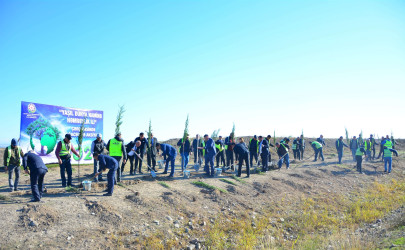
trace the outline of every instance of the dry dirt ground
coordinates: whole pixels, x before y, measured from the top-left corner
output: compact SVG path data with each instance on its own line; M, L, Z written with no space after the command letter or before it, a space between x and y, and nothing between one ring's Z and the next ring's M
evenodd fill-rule
M202 172L195 173L190 164L191 175L190 179L184 179L179 170L179 162L177 162L175 178L170 179L159 173L157 178L152 178L144 169L145 175L128 176L129 163L126 167L123 184L115 186L114 195L110 197L102 197L106 182L93 186L91 191L68 192L61 188L61 184L58 167L51 167L44 180L48 191L43 198L44 203L30 203L31 195L28 175L22 174L21 179L20 191L9 193L7 176L4 172L0 173L0 223L2 230L0 237L0 249L30 248L63 249L107 248L111 249L122 248L206 248L209 232L221 218L237 219L247 215L251 217L252 223L267 211L273 211L275 215L271 225L275 228L283 228L284 219L280 215L294 210L294 205L306 198L322 197L326 200L337 195L349 196L354 193L365 191L373 182L388 183L394 180L405 181L405 158L403 142L399 148L400 156L393 161L393 172L389 175L382 173L383 166L380 161L363 164L364 175L356 172L349 152L346 148L342 166L337 164L337 156L334 146L334 140L327 140L325 151L325 162L312 162L313 149L307 145L304 161L293 161L289 170L283 165L282 169L259 174L252 174L249 179L242 174L243 183L231 178L232 174L226 173L217 178L205 178ZM389 231L394 225L404 228L404 204L398 204L398 208L382 217L377 226L378 232L369 233L369 225L363 224L355 229L364 239L371 240L379 247L401 247L391 243ZM266 236L274 245L263 243L259 248L290 248L293 243L289 244L283 242L294 242L297 238L294 234L294 227L300 228L299 224L285 229L284 239L275 235L273 239L270 231ZM192 181L202 181L226 191L211 190L194 185ZM92 166L81 166L81 175L91 175ZM343 247L342 243L326 244L330 248ZM74 166L75 185L77 183L77 166ZM233 181L236 185L224 182L221 178ZM228 248L238 248L243 247L235 243ZM396 233L395 237L405 237L403 232ZM272 148L272 159L276 158ZM225 234L224 238L231 237Z

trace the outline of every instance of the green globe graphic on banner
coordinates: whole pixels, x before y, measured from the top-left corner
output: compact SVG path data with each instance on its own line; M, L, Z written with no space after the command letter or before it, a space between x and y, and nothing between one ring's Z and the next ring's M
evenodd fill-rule
M29 124L25 131L30 137L30 145L32 149L35 149L35 144L34 146L33 138L39 139L41 147L41 149L36 151L42 155L47 155L53 151L60 136L60 131L55 127L50 124L48 120L42 117L40 117Z

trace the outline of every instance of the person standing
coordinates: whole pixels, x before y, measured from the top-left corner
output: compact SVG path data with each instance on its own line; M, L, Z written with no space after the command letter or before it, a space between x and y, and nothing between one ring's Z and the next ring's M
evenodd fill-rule
M253 159L255 159L257 165L258 163L258 146L259 142L258 140L257 135L253 135L255 136L251 139L250 138L249 145L250 162L250 166L253 166Z
M153 133L151 133L150 136L151 137L147 139L148 146L147 151L147 161L148 165L152 167L153 171L157 172L156 171L156 160L157 152L156 143L158 143L158 139L153 136Z
M370 139L372 151L372 155L371 159L374 160L375 158L376 153L376 149L375 146L378 145L379 145L376 141L372 134L370 134Z
M363 146L359 146L356 150L356 153L357 171L362 174L363 173L362 170L362 162L363 158L362 157L364 153L365 155L366 151L365 151Z
M115 176L114 174L114 178L116 178L116 182L120 182L121 180L121 176L120 163L122 159L123 161L124 166L125 164L127 159L127 155L124 141L121 136L121 133L118 133L114 138L109 140L106 147L109 152L109 156L110 156L115 159L118 163L118 167L116 170L117 172ZM111 171L112 167L112 165L110 169Z
M366 152L366 161L371 161L371 156L372 144L370 140L371 139L367 139L364 143L364 148Z
M392 167L392 156L393 152L398 158L398 153L394 148L393 150L391 142L386 142L384 145L384 173L391 173Z
M322 159L323 162L324 160L324 158L322 148L322 144L317 141L313 141L311 144L311 145L313 148L315 153L315 157L314 162L316 162L318 157L318 155L319 153L319 157L323 158Z
M104 153L104 149L106 148L106 144L102 138L102 134L98 133L97 136L96 140L93 141L91 147L91 153L92 155L95 153L99 154L99 155ZM94 159L94 166L93 173L95 174L100 171L98 171L98 161ZM95 181L104 181L102 178L102 174L101 174L97 177L99 178L95 178Z
M181 157L182 161L181 165L182 171L186 170L189 160L189 155L191 151L191 142L187 133L186 135L186 139L182 138L178 141L177 146L179 146L179 150Z
M338 164L341 164L341 159L342 161L344 147L348 147L349 146L345 144L343 140L343 136L340 136L338 140L337 139L335 144L338 155Z
M31 151L27 153L26 153L23 158L23 165L25 172L25 173L30 175L30 179L31 187L33 198L30 202L40 202L41 199L43 194L43 186L44 178L48 170L41 158L41 157Z
M320 135L319 139L318 137L317 140L320 144L321 143L322 146L326 146L326 143L325 143L323 135Z
M215 144L212 138L209 138L208 134L206 134L204 135L205 147L205 170L207 175L213 177L214 175L214 161L216 153Z
M195 139L193 140L192 145L194 156L194 164L196 164L198 160L198 163L201 167L202 163L202 160L204 156L204 152L203 149L198 149L200 148L204 148L205 146L204 141L201 139L199 134L197 134Z
M105 171L108 167L109 171L107 174L107 193L103 194L103 196L112 196L114 188L115 182L115 175L120 172L119 165L119 161L117 161L115 157L104 155L99 155L96 153L92 156L97 160L98 160L100 166L100 170L97 174L96 172L96 177L103 171Z
M282 166L284 162L285 162L287 170L288 168L289 170L289 163L290 165L289 156L288 150L289 148L288 144L279 142L281 143L276 143L277 153L279 157L278 166L280 170Z
M171 171L168 177L172 178L173 176L174 178L175 163L175 159L177 155L177 150L172 146L168 144L164 144L156 143L156 147L158 151L161 149L162 153L161 153L164 158L165 164L165 169L163 173L161 174L167 174L169 163L171 163Z
M357 136L352 136L354 137L350 140L349 147L352 153L353 161L357 162L356 161L356 156L357 148L360 146L356 137Z
M217 150L216 159L216 165L218 169L221 162L224 167L225 167L224 147L224 140L222 140L222 136L219 136L219 138L216 142L215 140L215 146Z
M13 138L10 145L5 149L4 154L3 160L4 160L5 171L8 171L8 176L10 192L14 191L18 191L18 187L20 174L20 167L22 163L22 158L24 154L21 148L17 144L17 139ZM15 179L13 183L13 180L13 172L15 175Z
M226 166L228 169L232 167L232 171L233 170L235 169L234 162L234 152L233 150L235 146L236 145L232 136L231 134L230 136L225 138L225 146L226 162Z
M296 159L301 160L300 155L300 143L299 145L300 138L298 137L293 141L292 146L292 148L294 157L294 161Z
M71 153L75 154L78 158L80 158L80 154L76 151L71 142L72 138L70 134L66 134L64 139L63 140L58 142L55 152L55 154L58 160L58 162L60 166L60 172L62 183L62 187L71 186L72 186L72 174L71 157ZM65 170L67 174L67 182L66 184Z
M304 160L305 143L305 140L303 135L301 135L299 141L299 145L300 157L301 155L300 159L303 160Z
M383 145L385 141L385 137L383 136L382 135L381 141L379 145L380 145L380 149L378 157L375 159L379 159L383 153L384 151L384 147ZM382 156L382 161L384 161L384 159Z
M127 162L131 163L130 164L130 170L129 174L132 175L134 175L134 166L135 154L129 154L134 147L135 146L135 142L134 141L130 141L129 143L125 145L125 147L127 154ZM121 175L122 177L125 167L126 164L122 163L121 168ZM100 174L101 176L101 173Z
M268 143L269 147L274 147L276 146L271 143L271 137L272 139L271 135L268 135L266 138L266 139ZM268 160L270 164L272 160L271 158L271 154L269 150Z
M268 162L269 162L268 158L270 153L269 150L269 145L267 140L263 140L263 137L261 136L259 136L259 153L261 157L262 163L262 170L263 172L267 172L269 170L268 167Z
M395 145L399 145L395 139L394 139L393 135L391 135L392 149L395 149Z
M135 144L137 140L141 142L141 146L139 148L138 147L136 152L139 156L140 157L135 157L135 167L134 172L135 174L138 166L139 174L143 174L142 170L142 166L144 155L146 152L148 146L146 138L145 139L144 134L142 131L139 135L139 137L135 138Z
M243 138L239 138L239 143L235 145L234 150L236 157L237 160L239 164L238 168L238 172L237 176L240 177L241 177L242 169L242 165L244 161L246 165L247 178L251 177L250 176L249 157L249 150L244 142L244 140Z

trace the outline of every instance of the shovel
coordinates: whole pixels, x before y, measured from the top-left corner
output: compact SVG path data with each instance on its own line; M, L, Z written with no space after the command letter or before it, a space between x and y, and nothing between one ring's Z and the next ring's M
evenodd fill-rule
M156 176L156 174L154 170L147 164L146 164L149 169L151 173L151 175L154 179ZM138 155L140 154L138 154L135 152L134 151L135 155L139 158L139 161L140 159L142 163L143 161L143 159Z

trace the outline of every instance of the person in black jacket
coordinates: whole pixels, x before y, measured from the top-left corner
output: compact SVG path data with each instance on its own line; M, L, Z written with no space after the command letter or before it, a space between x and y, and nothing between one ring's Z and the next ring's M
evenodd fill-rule
M147 151L147 162L150 167L156 172L156 168L155 170L156 164L156 160L157 152L156 143L158 143L158 139L153 136L153 133L151 133L150 138L147 139L148 148Z
M216 161L216 165L218 169L219 167L219 166L220 161L223 165L224 166L226 165L225 161L224 152L224 140L222 140L222 136L219 136L219 139L216 141L215 142L217 150Z
M91 147L91 154L93 155L94 153L103 154L106 147L106 143L102 139L102 134L98 133L97 136L96 140L93 141ZM94 159L94 167L93 172L95 175L98 171L98 161ZM102 177L102 174L98 175L98 178L95 178L95 181L104 181Z
M253 135L255 136L249 141L249 146L250 162L250 166L253 166L253 157L255 160L257 165L258 163L258 145L259 143L257 139L257 135Z
M298 158L298 160L301 160L300 153L300 148L299 150L300 146L299 144L300 138L298 137L295 139L294 140L292 144L293 153L294 157L294 160Z
M130 153L132 149L135 145L135 143L136 142L132 141L125 146L128 158L128 160L126 160L130 162L130 175L134 175L134 165L135 155L129 155L129 151ZM124 171L125 164L123 163L121 167L121 173L125 172ZM101 171L100 174L101 176Z
M299 146L300 156L301 160L304 160L305 143L305 140L303 135L301 135L299 141Z
M243 161L245 161L247 174L247 178L249 178L250 174L249 161L249 151L245 143L243 138L239 138L239 143L235 145L235 146L233 150L239 163L238 174L238 175L236 176L241 177L242 167Z
M181 165L182 169L182 171L186 170L189 160L189 155L191 151L191 142L189 138L189 136L187 133L185 140L182 138L178 141L177 146L179 146L179 150L181 157L182 161Z
M285 162L287 169L289 169L289 165L290 163L289 159L289 155L288 151L289 147L286 143L276 143L277 151L278 157L279 155L279 159L278 164L280 170L281 168L283 163Z
M203 153L203 149L197 149L199 148L203 148L204 146L203 140L201 139L199 134L197 134L195 139L194 139L192 143L192 147L194 155L194 164L196 164L198 159L198 163L201 167L202 163L202 160L204 156Z
M140 132L139 137L135 138L135 144L137 140L141 142L141 146L138 148L137 149L136 153L140 156L141 160L137 157L135 157L135 164L134 173L136 173L136 170L138 166L139 168L139 174L143 174L142 169L142 164L144 156L144 155L146 152L148 145L146 138L144 137L144 133Z
M268 171L268 158L270 153L269 152L269 145L267 140L263 140L263 137L261 136L259 136L259 153L261 157L262 161L262 171L264 172Z
M32 202L38 202L41 200L43 193L43 186L44 178L48 170L41 158L41 157L30 151L31 152L26 153L23 158L23 165L25 172L25 173L30 175L31 188L33 197Z

